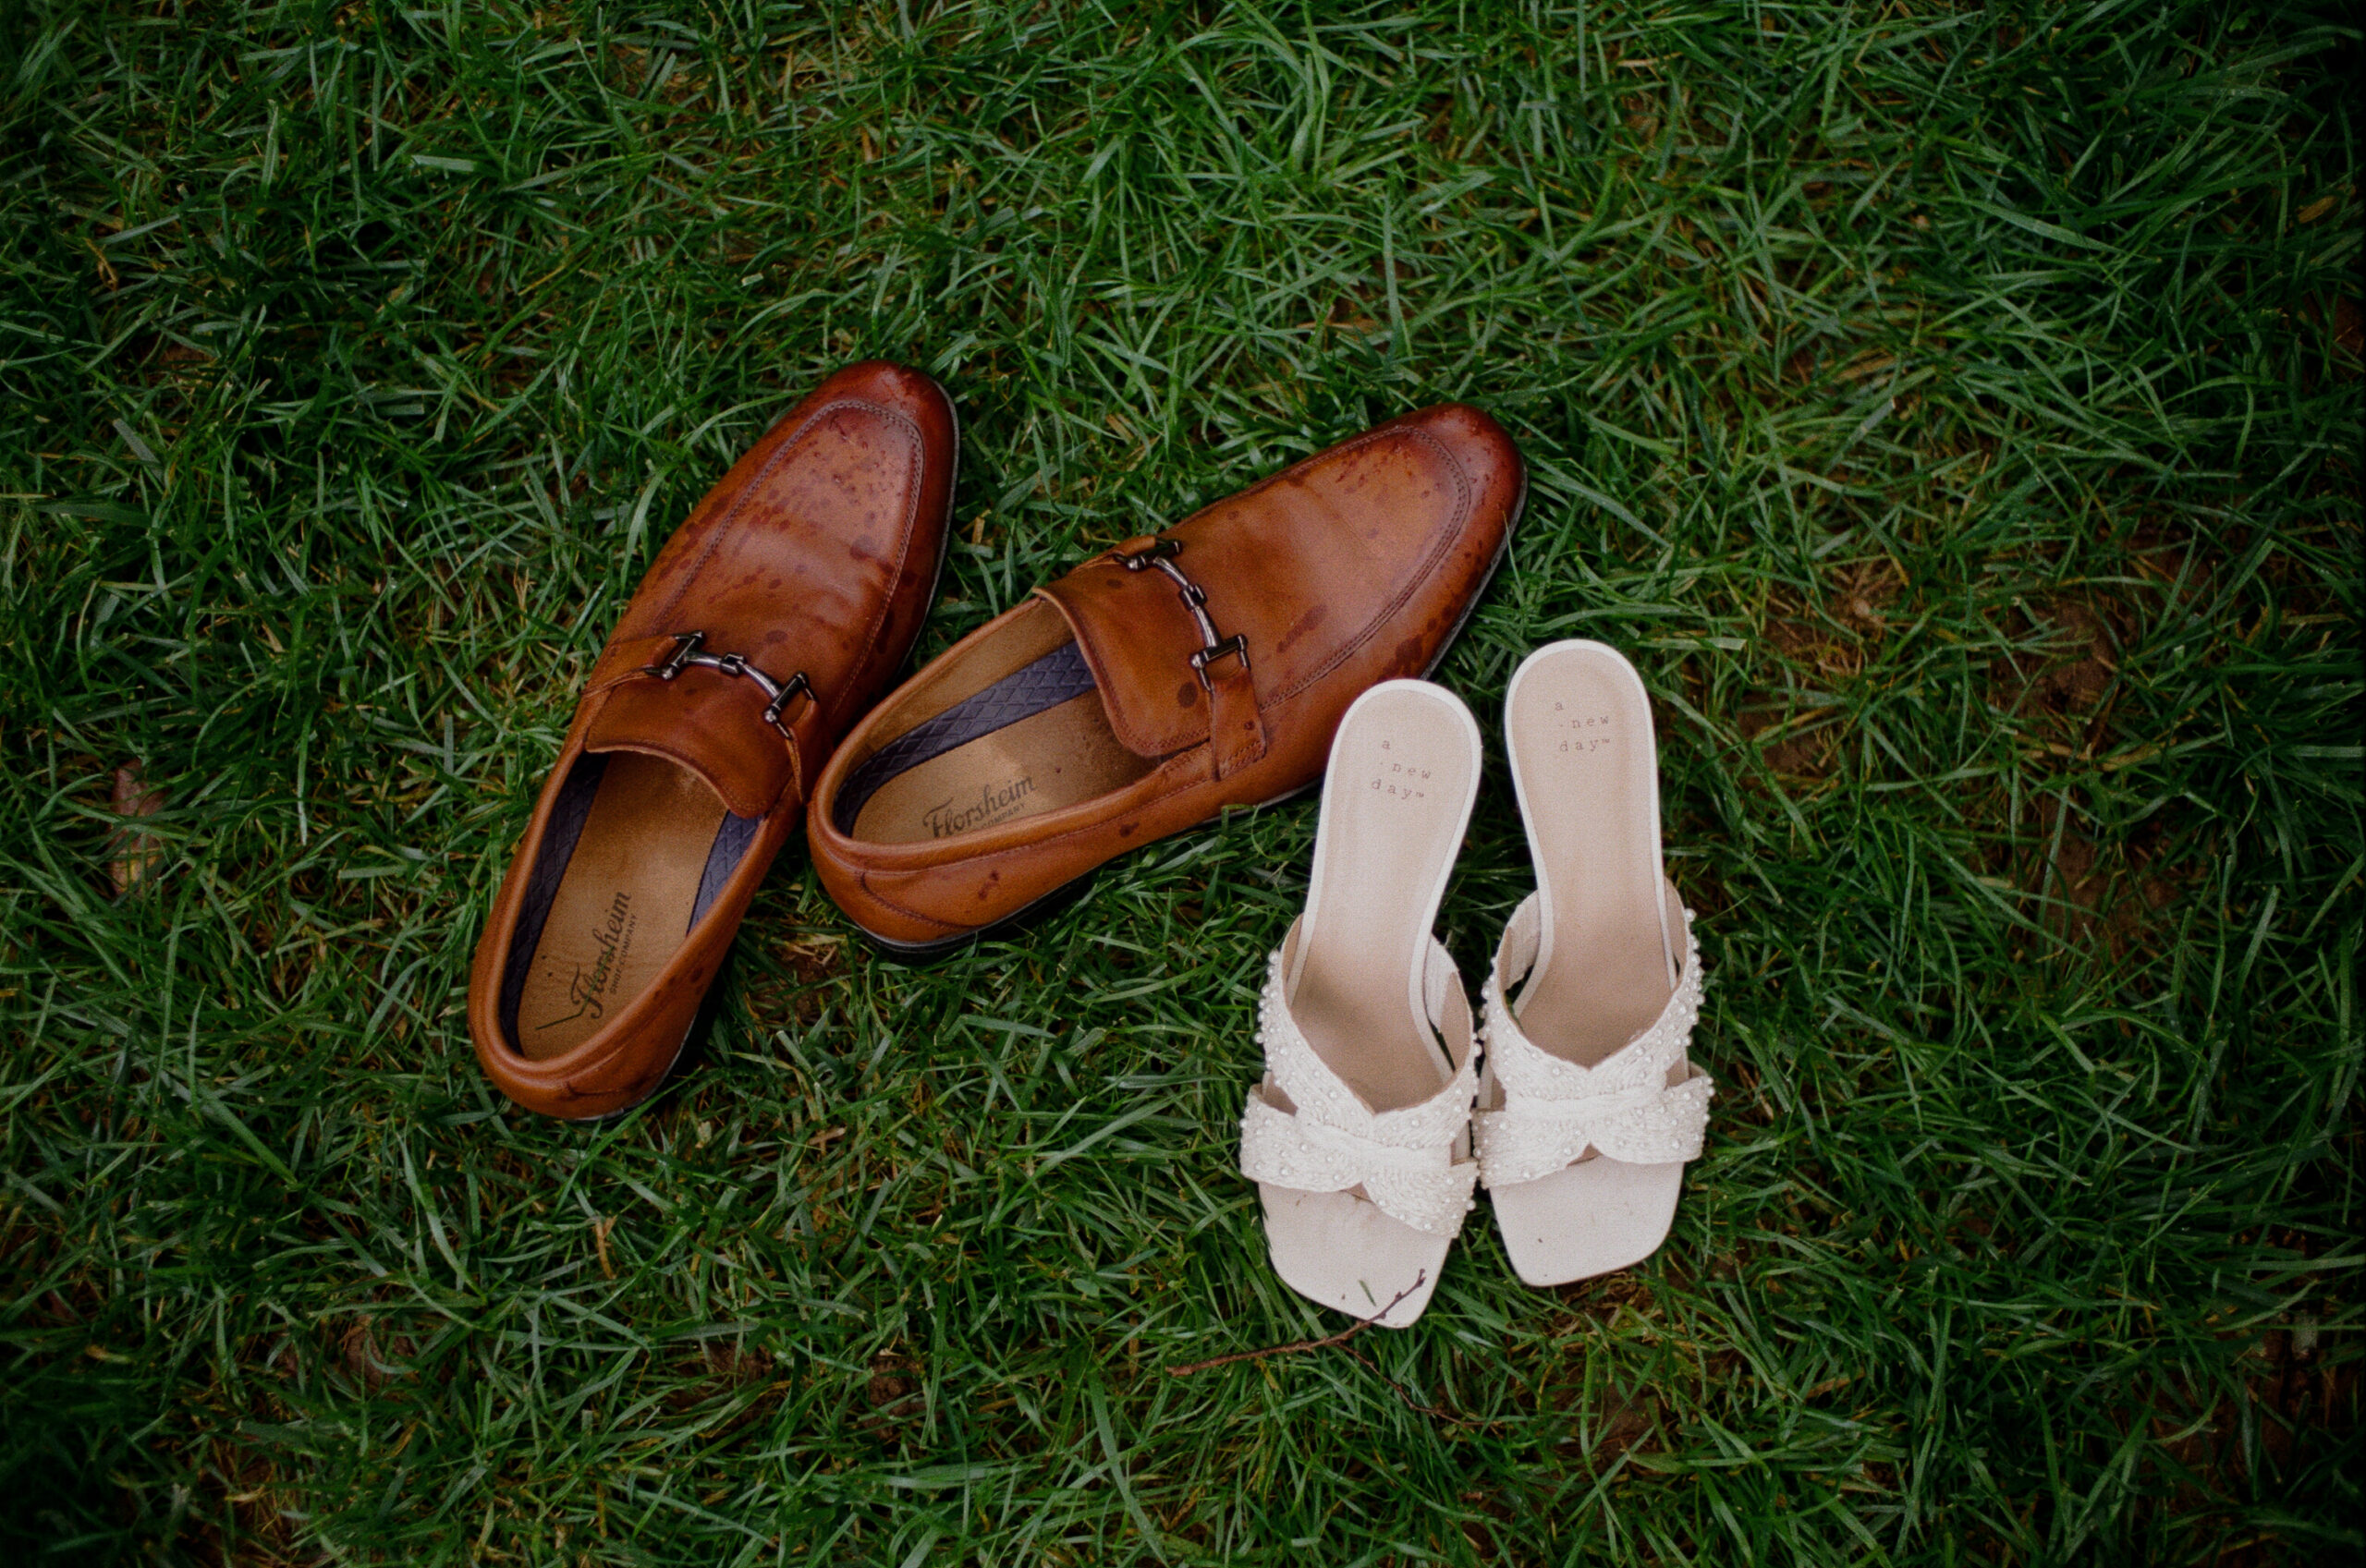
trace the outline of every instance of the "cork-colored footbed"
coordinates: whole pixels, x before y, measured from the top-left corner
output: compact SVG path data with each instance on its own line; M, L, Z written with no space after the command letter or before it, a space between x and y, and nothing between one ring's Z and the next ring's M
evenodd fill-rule
M1116 741L1098 694L1089 691L996 729L881 783L855 816L855 835L872 842L896 844L949 837L1079 803L1130 783L1151 765Z
M635 753L610 753L533 948L517 1006L513 1042L530 1059L548 1061L579 1046L652 982L686 940L698 907L701 887L727 817L724 804L704 783L669 760Z
M1034 601L962 660L922 675L897 699L892 734L848 773L831 806L837 831L872 843L906 844L952 837L1081 803L1139 779L1157 764L1122 746L1112 730L1093 676L1066 622L1049 603Z

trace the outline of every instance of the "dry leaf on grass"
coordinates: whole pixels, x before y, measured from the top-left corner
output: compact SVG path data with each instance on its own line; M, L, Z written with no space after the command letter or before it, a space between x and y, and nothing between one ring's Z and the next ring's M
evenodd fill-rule
M109 877L117 896L130 895L161 869L164 853L161 841L153 834L130 826L129 822L153 815L166 803L164 791L148 787L139 764L119 766L114 772L109 805L109 810L128 822L108 832Z

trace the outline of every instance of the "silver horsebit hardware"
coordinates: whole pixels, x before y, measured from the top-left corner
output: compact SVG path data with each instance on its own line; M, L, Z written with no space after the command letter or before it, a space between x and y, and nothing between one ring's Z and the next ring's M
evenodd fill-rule
M1213 691L1206 668L1211 662L1229 656L1237 658L1244 675L1251 668L1243 634L1219 638L1215 626L1205 609L1206 590L1188 578L1171 561L1183 549L1180 540L1161 537L1143 549L1132 553L1115 553L1115 559L1129 573L1154 567L1177 586L1179 597L1195 619L1205 646L1191 655L1189 661L1203 689Z
M677 646L663 662L643 666L641 673L670 683L687 667L713 669L726 676L750 678L770 699L762 715L764 721L786 737L791 733L779 717L789 702L798 696L814 697L805 672L799 671L785 683L776 682L751 663L744 654L733 653L717 656L700 651L704 640L703 632L670 633Z

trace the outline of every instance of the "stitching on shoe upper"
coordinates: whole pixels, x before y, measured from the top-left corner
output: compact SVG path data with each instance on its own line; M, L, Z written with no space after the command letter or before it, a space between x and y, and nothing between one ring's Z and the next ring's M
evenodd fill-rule
M671 618L719 548L725 530L739 516L749 498L810 430L828 414L848 407L872 412L900 427L909 439L909 501L900 533L894 579L899 579L911 545L912 524L920 501L920 479L924 445L917 423L899 411L859 397L838 397L816 409L775 448L763 465L738 490L723 514L710 526L709 535L700 553L672 594L656 609L655 617L662 622ZM884 626L884 617L874 616L861 652L852 667L858 673L870 656ZM848 690L833 694L829 711L835 719L838 706L848 700Z
M907 918L948 932L956 932L981 928L966 927L909 907L887 896L872 884L872 871L866 869L858 874L858 883L867 894L884 906Z
M1341 646L1330 659L1293 685L1276 693L1272 700L1278 705L1326 676L1367 643L1435 571L1438 562L1469 518L1474 489L1469 475L1448 447L1424 431L1412 427L1402 431L1374 433L1364 440L1378 441L1384 435L1409 435L1434 449L1457 484L1457 503L1449 522L1438 529L1430 550L1403 589L1384 606L1353 638Z

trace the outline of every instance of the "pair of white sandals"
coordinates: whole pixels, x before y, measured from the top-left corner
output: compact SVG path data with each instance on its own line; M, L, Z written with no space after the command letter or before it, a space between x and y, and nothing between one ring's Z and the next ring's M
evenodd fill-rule
M1602 643L1565 640L1534 651L1517 671L1506 699L1506 741L1539 885L1504 931L1476 1029L1456 966L1431 932L1482 777L1482 734L1463 701L1427 681L1392 680L1365 692L1344 716L1329 755L1307 906L1271 960L1260 1014L1266 1075L1247 1099L1239 1167L1260 1185L1273 1264L1286 1283L1321 1305L1395 1329L1409 1326L1424 1311L1479 1184L1487 1187L1516 1273L1531 1285L1553 1286L1628 1267L1656 1250L1670 1228L1685 1162L1700 1157L1712 1084L1686 1056L1702 985L1689 913L1662 874L1656 753L1646 690L1630 662Z

